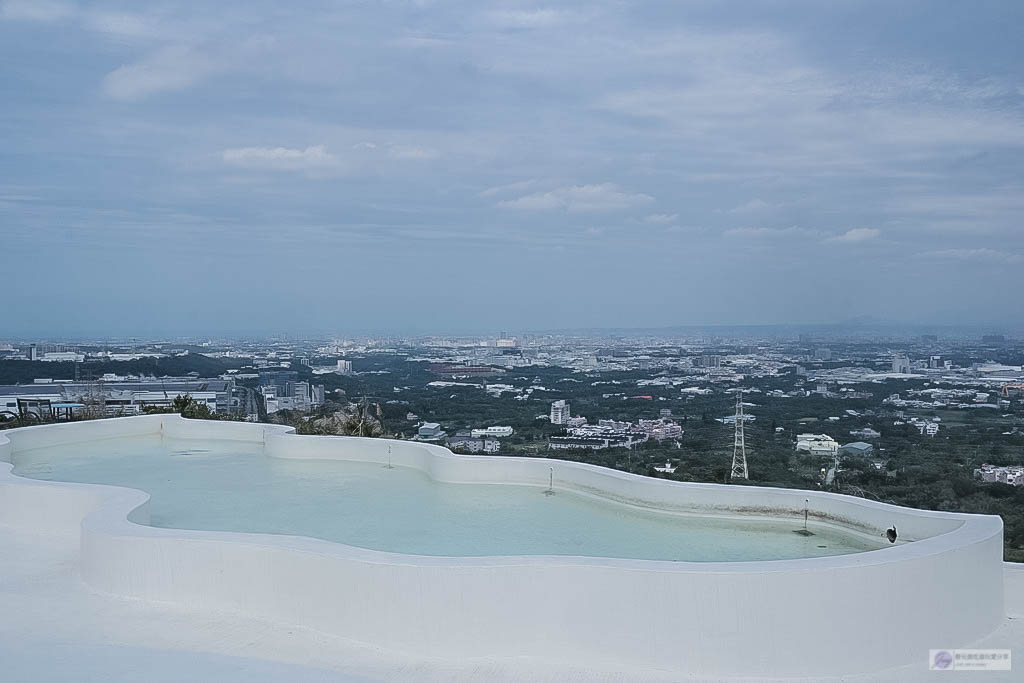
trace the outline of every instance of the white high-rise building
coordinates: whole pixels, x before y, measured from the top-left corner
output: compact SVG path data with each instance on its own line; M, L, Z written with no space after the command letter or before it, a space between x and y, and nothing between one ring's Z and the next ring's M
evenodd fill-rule
M352 372L352 362L347 360L338 360L336 366L335 373L343 375L350 375Z
M909 374L911 367L910 359L904 355L897 355L892 362L892 373Z
M564 400L559 400L552 403L550 413L550 420L551 424L556 424L560 425L565 424L571 416L570 404Z

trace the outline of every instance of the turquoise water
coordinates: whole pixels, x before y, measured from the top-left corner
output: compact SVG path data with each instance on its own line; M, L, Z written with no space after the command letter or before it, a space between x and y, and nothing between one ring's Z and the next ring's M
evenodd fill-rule
M416 469L350 462L265 458L260 446L233 442L173 440L154 435L30 450L14 455L15 474L38 479L121 485L151 493L151 525L158 527L302 535L374 550L433 556L564 555L662 560L721 561L785 559L854 553L883 546L836 530L816 528L814 536L806 537L793 533L798 523L679 516L638 509L560 491L548 497L541 488L523 486L438 484Z

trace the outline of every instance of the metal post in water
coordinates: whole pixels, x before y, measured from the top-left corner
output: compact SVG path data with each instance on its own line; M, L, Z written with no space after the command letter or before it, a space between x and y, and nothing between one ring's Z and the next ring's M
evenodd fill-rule
M389 443L388 448L388 459L387 463L385 467L387 469L393 469L391 455L392 457L392 447Z
M545 495L550 496L554 494L553 487L553 466L549 470L549 488L543 492Z
M793 530L793 532L803 536L811 536L815 535L814 532L809 531L807 527L809 512L808 503L809 505L809 499L805 499L804 520L803 528L801 529Z

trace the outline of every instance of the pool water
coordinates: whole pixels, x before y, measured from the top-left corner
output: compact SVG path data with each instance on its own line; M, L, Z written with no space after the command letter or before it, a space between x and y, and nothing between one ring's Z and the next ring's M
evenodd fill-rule
M343 461L278 459L264 456L261 444L234 441L176 440L154 435L89 442L15 452L14 474L37 479L118 485L143 490L151 494L151 524L155 527L303 535L373 550L435 556L557 555L687 561L733 561L786 559L845 554L875 549L889 544L815 525L813 537L793 533L802 523L676 515L637 508L562 491L546 496L542 488L514 485L437 483L416 469Z

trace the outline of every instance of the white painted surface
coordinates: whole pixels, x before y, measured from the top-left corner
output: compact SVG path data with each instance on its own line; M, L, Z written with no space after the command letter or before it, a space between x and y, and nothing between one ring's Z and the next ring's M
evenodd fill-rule
M9 460L11 450L162 430L174 437L264 440L268 456L388 461L421 469L440 482L518 482L546 487L552 466L556 485L627 502L685 510L762 511L802 518L805 498L818 518L842 519L871 534L895 523L905 537L922 539L873 552L824 558L764 562L697 563L557 557L439 558L389 554L299 537L158 529L129 522L146 522L146 494L128 489L24 480L0 468L0 526L57 533L80 532L82 577L100 591L206 610L230 610L283 623L300 625L418 657L507 659L525 657L559 666L587 665L618 670L639 669L711 676L824 676L873 671L910 662L928 648L967 645L987 635L1003 621L1002 525L1000 518L918 511L842 496L803 491L666 482L576 463L538 459L452 456L446 449L431 445L358 438L297 436L280 427L241 423L186 421L177 416L149 416L10 430L0 434L0 460Z

